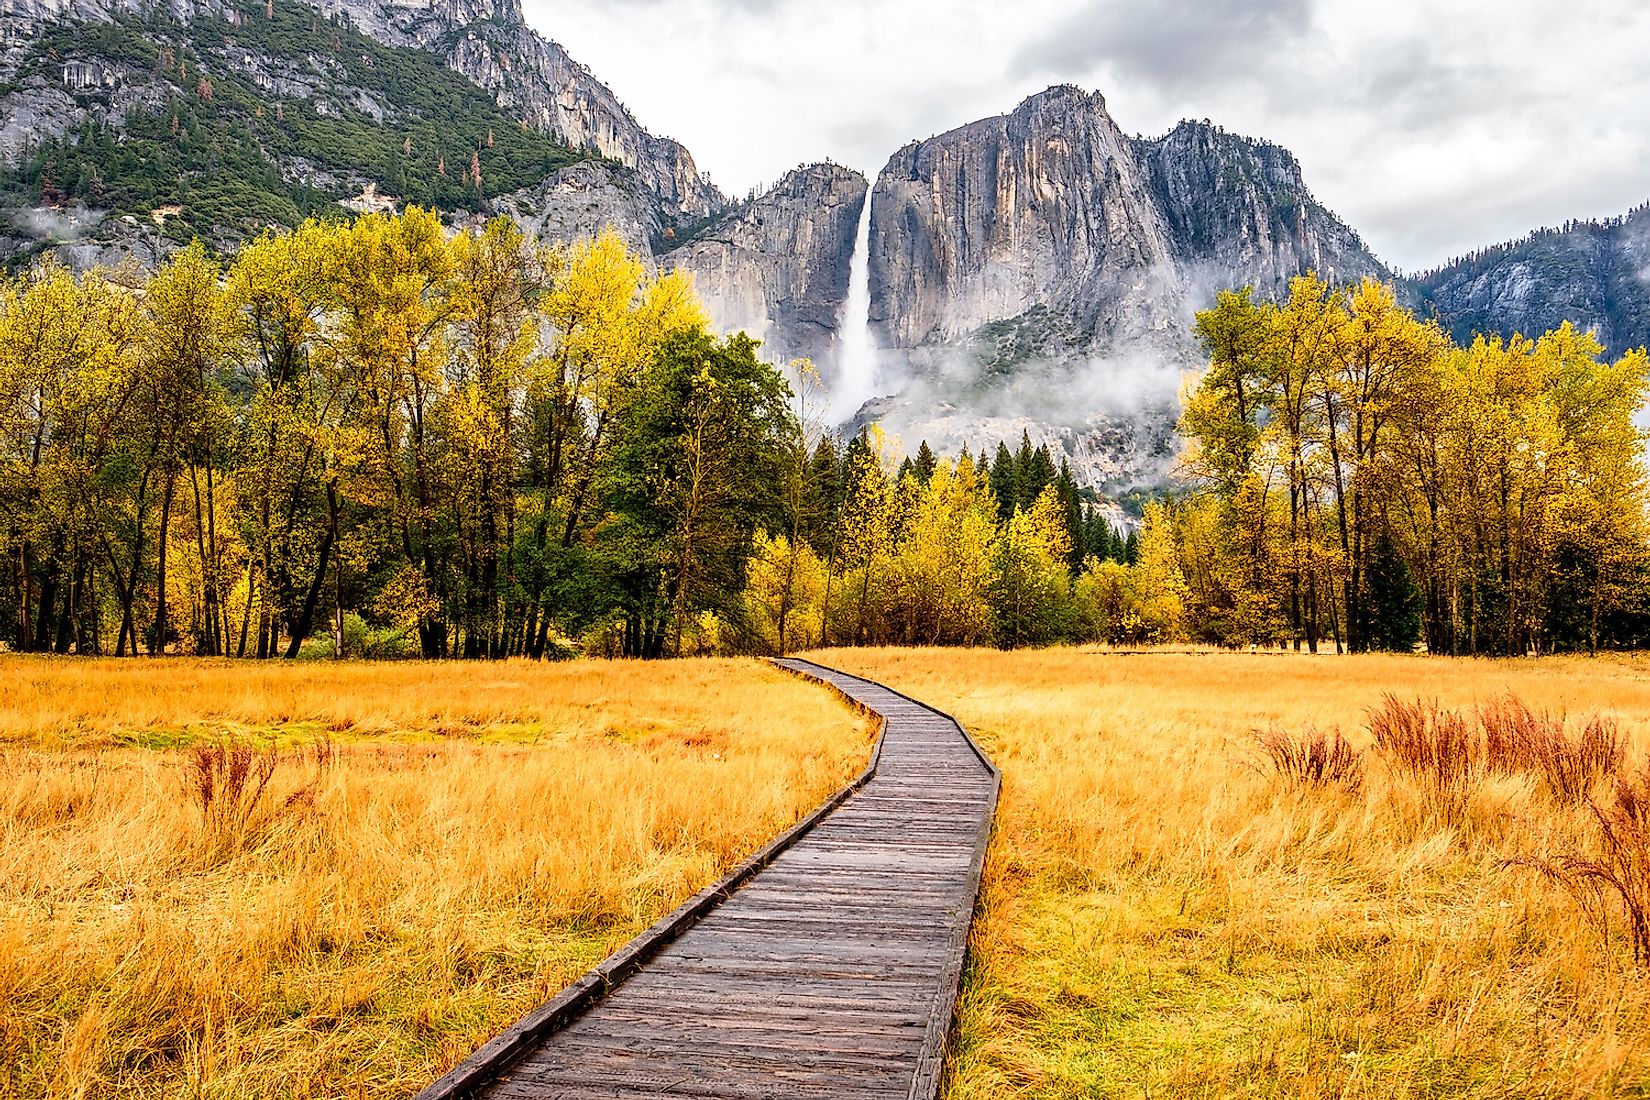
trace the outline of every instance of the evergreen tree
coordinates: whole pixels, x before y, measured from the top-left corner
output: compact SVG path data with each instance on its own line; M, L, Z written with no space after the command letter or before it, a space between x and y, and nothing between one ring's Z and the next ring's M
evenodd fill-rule
M1057 472L1046 444L1042 444L1031 452L1019 474L1018 503L1021 508L1029 508L1041 496L1042 492L1056 481ZM1028 436L1022 444L1022 454L1029 441Z
M1059 474L1054 483L1060 507L1064 516L1069 548L1068 564L1074 575L1081 570L1087 551L1084 535L1082 506L1075 481L1067 462L1063 458Z
M1372 649L1399 652L1410 652L1421 637L1423 601L1421 593L1389 533L1383 530L1373 547L1365 579L1366 587L1363 608L1366 616L1363 635Z
M916 475L921 484L926 486L931 479L938 465L938 461L927 441L923 440L920 445L914 464Z
M1023 430L1021 443L1013 455L1014 485L1014 497L1009 513L1016 507L1023 508L1029 506L1028 495L1026 489L1032 474L1032 467L1035 451L1030 442L1028 432ZM1036 499L1033 494L1030 499Z
M820 438L809 461L804 491L804 502L801 533L804 540L822 554L826 553L830 541L829 534L834 525L841 495L841 471L835 441L829 434Z
M1014 458L1004 443L1000 443L989 471L989 486L998 503L999 517L1006 520L1013 512L1018 502L1018 475Z

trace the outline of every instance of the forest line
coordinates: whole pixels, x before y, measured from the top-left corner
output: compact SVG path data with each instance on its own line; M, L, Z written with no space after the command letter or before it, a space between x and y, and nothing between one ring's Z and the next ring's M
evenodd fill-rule
M843 442L816 420L824 395L810 364L769 365L744 335L716 339L684 276L652 274L612 233L572 247L539 247L507 221L449 236L433 213L413 208L256 238L223 263L192 245L151 274L36 267L0 287L0 641L20 650L124 655L171 652L254 658L314 654L488 658L788 651L823 644L1204 643L1505 653L1634 644L1650 632L1641 433L1632 425L1650 374L1642 351L1605 363L1596 340L1573 331L1459 347L1375 282L1339 289L1305 276L1277 304L1230 292L1197 318L1209 365L1186 393L1181 486L1148 507L1136 530L1118 531L1045 446L935 457L925 442L908 457L874 431Z

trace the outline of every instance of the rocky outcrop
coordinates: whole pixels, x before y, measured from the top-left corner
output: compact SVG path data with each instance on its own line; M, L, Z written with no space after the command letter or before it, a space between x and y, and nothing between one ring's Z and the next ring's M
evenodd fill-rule
M698 170L689 152L677 142L647 133L607 87L555 43L542 38L522 21L513 0L509 0L510 16L469 23L438 44L451 67L490 92L507 112L544 132L560 136L575 147L588 149L630 168L658 196L674 217L702 218L727 205L725 197Z
M504 111L529 125L630 168L657 195L673 217L701 218L726 205L726 199L698 170L689 152L675 141L648 133L608 88L558 44L539 35L526 24L518 0L430 0L423 4L390 0L323 0L323 11L347 15L358 28L390 45L413 45L439 53L450 67L491 93Z
M567 244L591 238L608 229L615 230L633 252L651 261L655 242L667 229L667 220L659 199L628 170L588 160L557 172L536 188L511 193L493 201L493 212L511 217L528 233L541 242Z
M855 233L869 184L861 174L834 164L816 164L792 171L772 191L722 216L660 258L661 265L691 273L718 330L744 330L763 341L765 356L780 361L796 357L812 357L830 382L832 351L847 294Z
M419 48L435 53L449 67L488 91L505 111L519 122L630 169L659 199L667 216L676 219L700 219L727 205L724 197L698 170L686 148L646 131L610 90L555 43L542 38L525 23L517 0L320 0L323 16L347 18L359 31L389 46ZM0 0L0 82L14 77L40 27L57 21L107 22L121 15L163 13L183 24L210 17L233 25L248 16L223 0ZM86 115L74 96L92 81L101 86L128 76L106 58L79 57L54 80L39 75L0 98L0 157L10 164L33 142L74 129ZM260 69L260 60L252 57L250 71Z
M1136 154L1144 164L1170 237L1170 247L1188 285L1196 294L1200 270L1215 275L1221 288L1250 283L1265 291L1280 291L1291 277L1310 270L1331 283L1352 283L1367 275L1392 277L1357 234L1311 196L1294 155L1276 144L1235 135L1207 122L1186 121L1159 139L1135 141Z
M1611 356L1650 344L1650 205L1643 205L1623 217L1604 222L1576 222L1559 229L1542 230L1521 241L1490 248L1418 277L1416 283L1422 298L1459 340L1469 340L1476 332L1503 336L1540 334L1568 321L1585 330L1592 330Z

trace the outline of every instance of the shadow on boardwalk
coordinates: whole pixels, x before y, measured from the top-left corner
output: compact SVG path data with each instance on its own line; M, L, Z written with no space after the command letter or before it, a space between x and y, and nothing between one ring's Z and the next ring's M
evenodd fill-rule
M707 889L552 1001L489 1043L418 1098L599 1098L681 1096L728 1098L830 1097L850 1100L931 1098L935 1096L999 782L997 772L953 719L882 686L800 660L786 659L780 666L825 681L885 720L877 754L861 779L716 886Z

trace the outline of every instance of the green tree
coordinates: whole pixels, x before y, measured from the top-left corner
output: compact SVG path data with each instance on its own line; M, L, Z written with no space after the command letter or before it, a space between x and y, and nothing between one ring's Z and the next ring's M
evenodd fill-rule
M728 620L740 614L747 565L757 532L784 519L773 489L783 474L787 445L795 430L788 386L775 369L756 358L755 344L741 333L719 343L701 331L678 333L661 346L640 383L627 396L607 468L605 489L615 520L605 538L624 542L625 653L648 658L683 652L683 640L691 622L704 613Z
M1375 539L1367 568L1363 576L1365 586L1364 599L1359 603L1365 617L1360 626L1361 634L1367 641L1367 648L1395 652L1410 652L1422 636L1422 596L1389 533L1384 532Z

